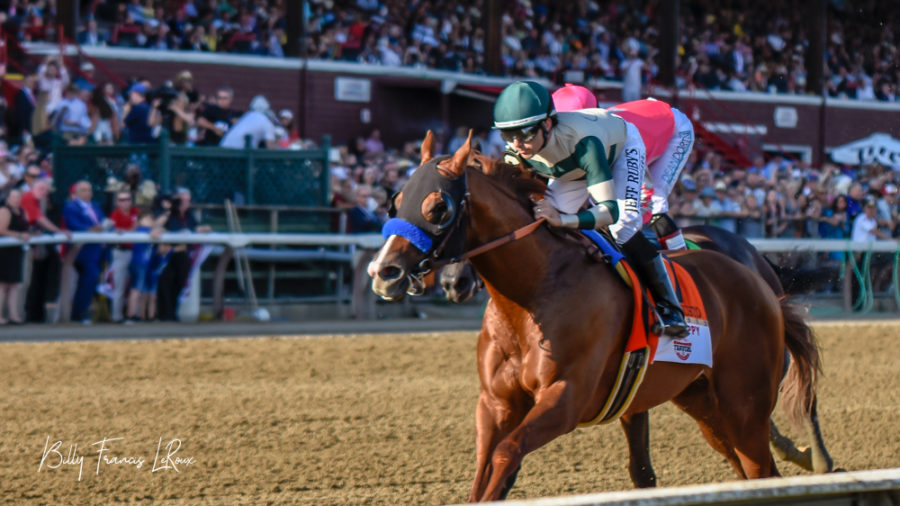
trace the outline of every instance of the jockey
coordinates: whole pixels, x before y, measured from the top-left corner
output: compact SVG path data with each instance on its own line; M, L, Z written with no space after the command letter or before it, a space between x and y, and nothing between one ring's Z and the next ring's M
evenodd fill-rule
M635 125L603 109L591 109L557 113L549 92L539 83L528 81L518 81L506 87L498 97L493 110L494 127L525 166L549 179L546 200L535 204L535 218L543 218L552 226L583 229L608 228L652 292L664 334L674 337L685 337L688 331L684 316L661 256L655 247L639 232L642 224L640 212L641 186L645 169L646 150L640 133ZM587 209L581 210L588 203Z
M687 249L681 231L668 214L668 196L684 167L693 146L694 132L691 121L680 111L663 102L650 98L616 105L607 109L638 127L647 152L647 169L652 187L649 192L650 225L659 240L662 249L677 250ZM552 98L557 112L571 111L598 107L597 99L591 91L581 86L567 84L553 93Z

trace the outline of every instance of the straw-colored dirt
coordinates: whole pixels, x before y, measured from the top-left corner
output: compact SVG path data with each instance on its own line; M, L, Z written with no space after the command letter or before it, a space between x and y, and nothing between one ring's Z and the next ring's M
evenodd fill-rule
M474 467L473 415L478 386L475 369L474 332L416 335L83 343L1 344L0 395L0 501L75 504L141 501L190 503L427 504L462 502L467 498ZM854 470L900 466L900 367L894 354L898 343L898 325L819 325L826 372L820 388L820 413L825 437L838 466ZM618 425L576 430L527 457L510 499L628 489L625 442ZM706 445L691 419L667 404L651 413L652 454L662 486L731 480L735 477L724 459ZM166 443L180 441L178 469L165 469ZM84 458L80 481L78 465L61 464L70 452ZM98 470L98 440L123 438L108 442ZM786 476L805 473L787 463L778 463ZM143 458L142 467L114 461ZM163 446L154 465L160 438Z

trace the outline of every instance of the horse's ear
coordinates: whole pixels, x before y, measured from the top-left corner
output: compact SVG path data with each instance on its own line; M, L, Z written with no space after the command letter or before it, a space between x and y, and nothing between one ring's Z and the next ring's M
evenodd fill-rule
M482 172L487 175L491 175L495 173L497 165L495 160L480 152L472 153L471 164Z
M434 156L433 150L434 142L434 136L433 132L429 129L421 145L420 152L421 164L425 164L427 161L431 160Z
M441 169L457 177L462 176L468 164L472 145L473 130L470 129L466 140L449 161L445 161L441 163Z

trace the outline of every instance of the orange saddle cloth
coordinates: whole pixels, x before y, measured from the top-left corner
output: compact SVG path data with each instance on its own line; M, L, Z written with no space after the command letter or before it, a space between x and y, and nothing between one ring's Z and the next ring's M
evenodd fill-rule
M626 261L620 262L628 276L628 282L632 289L635 307L632 332L626 345L626 353L649 346L651 364L653 361L660 336L651 331L656 318L656 314L652 307L653 301L651 295L642 289L636 274ZM665 257L664 261L674 288L684 311L686 321L692 333L696 333L699 326L708 327L707 313L699 292L694 281L688 272L680 265Z

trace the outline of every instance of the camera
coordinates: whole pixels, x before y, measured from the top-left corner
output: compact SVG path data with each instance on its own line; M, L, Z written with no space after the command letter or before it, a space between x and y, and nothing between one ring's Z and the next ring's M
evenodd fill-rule
M161 110L166 110L172 101L178 97L179 92L172 87L169 83L167 83L151 91L148 94L147 100L152 103L159 98L159 103L158 108Z
M152 205L152 209L155 215L161 214L169 210L175 209L180 206L180 198L176 195L168 193L161 193L155 197Z

